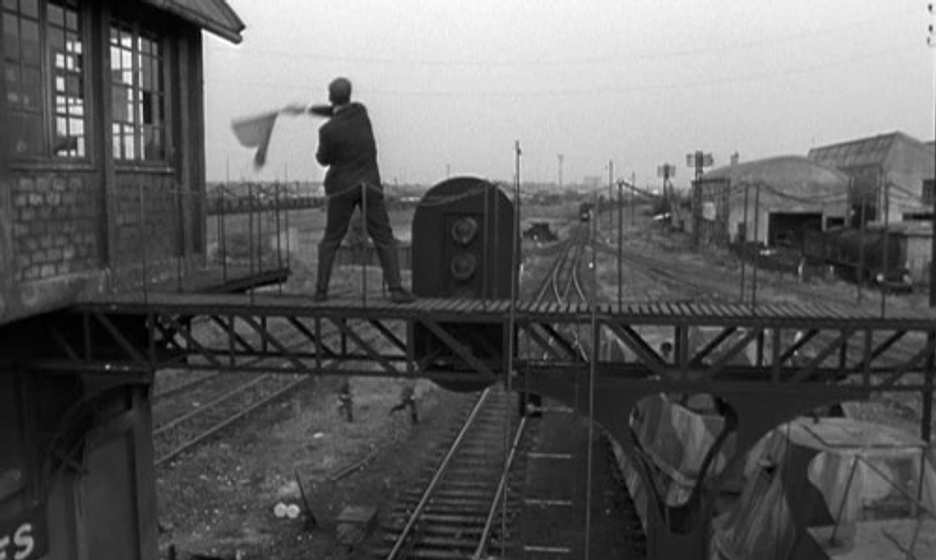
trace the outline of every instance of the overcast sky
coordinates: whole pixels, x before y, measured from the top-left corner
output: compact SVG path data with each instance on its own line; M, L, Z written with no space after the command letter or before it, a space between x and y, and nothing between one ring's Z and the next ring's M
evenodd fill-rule
M521 178L526 181L557 182L560 154L565 185L599 174L607 182L609 159L617 177L635 175L639 184L657 183L657 166L666 162L677 165L677 185L689 181L686 154L699 149L713 153L716 165L725 164L736 150L743 161L783 154L805 154L810 147L899 130L925 141L934 137L934 51L925 44L930 17L925 0L345 0L330 2L299 0L228 0L247 25L242 45L233 45L209 35L205 43L208 177L213 180L256 177L320 180L324 171L313 162L320 119L282 116L274 131L266 168L256 175L250 164L252 152L239 146L230 129L231 119L299 102L325 102L327 83L338 74L354 83L354 97L368 107L375 129L384 183L433 183L449 174L470 174L510 182L514 174L514 141L521 142Z

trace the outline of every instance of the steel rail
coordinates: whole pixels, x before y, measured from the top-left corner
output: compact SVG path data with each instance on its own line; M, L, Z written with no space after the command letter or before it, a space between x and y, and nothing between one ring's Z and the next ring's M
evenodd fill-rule
M154 405L163 400L192 388L220 374L216 372L193 379L153 394L152 403Z
M547 274L546 278L541 285L540 289L537 290L536 301L542 301L551 287L556 300L559 301L560 295L558 289L559 282L558 277L563 264L568 260L574 241L573 239L568 239L564 244L562 250L554 262Z
M197 436L178 446L156 460L154 465L158 467L188 450L257 409L291 391L310 380L310 377L306 376L295 381L254 403L237 413L214 425L210 428L202 432Z
M217 371L213 373L202 376L179 384L170 388L154 394L153 399L153 404L197 386L217 376L221 373ZM210 321L209 317L199 316L192 321L197 324L206 323ZM257 356L245 364L257 363L267 357ZM299 342L288 345L290 349L300 346Z
M579 272L581 256L584 252L584 242L580 247L575 264L571 272L571 283L580 301L587 302L588 299L579 279ZM597 255L593 255L592 267L597 267Z
M385 560L396 560L406 544L431 497L435 489L438 485L469 430L484 407L491 393L491 388L487 387L483 392L456 437L422 495L417 505L387 556Z
M288 384L238 412L213 425L198 435L177 446L154 462L157 467L195 446L255 410L278 398L287 392L293 390L309 380L312 376L305 376L300 379ZM246 391L263 381L279 377L280 376L268 372L247 383L216 398L208 404L179 418L174 419L154 430L154 437L165 432L186 420L205 414L214 406ZM338 360L329 360L322 365L327 368L337 365ZM301 343L293 343L289 347L295 347L305 343L304 338ZM338 336L334 332L331 336Z
M632 253L623 256L625 260L642 268L650 274L666 280L675 285L688 287L692 296L696 297L703 292L713 300L730 299L731 295L724 287L724 283L708 285L691 282L685 279L689 274L680 275L676 272L672 272L660 267L668 266L672 268L672 264L653 256ZM910 341L902 340L894 344L888 344L887 353L883 356L878 356L886 359L880 361L888 362L887 358L898 361L911 357L916 353L917 345ZM862 342L852 337L847 341L848 353L864 357L860 347ZM794 288L793 293L811 300L815 300L817 296L805 293L801 290ZM820 333L815 339L816 343L822 344L830 340L828 334ZM676 267L680 270L689 271L684 267Z
M153 428L153 436L157 437L182 423L195 417L203 414L212 407L228 400L233 396L238 395L272 377L273 373L260 375L246 383L229 390L219 395L207 403L189 412L174 418L173 419L158 426Z
M258 378L236 388L223 393L206 404L188 413L173 419L154 428L153 436L157 436L184 421L203 413L207 409L252 387L259 382L268 378L272 374L261 374ZM186 389L190 389L218 376L221 372L215 372L180 385L157 395L161 400L181 392ZM253 357L244 364L248 365L262 361L266 357ZM301 342L296 342L289 345L290 349L301 346Z
M540 286L535 290L536 294L534 302L538 304L543 302L546 298L547 294L552 287L553 297L557 303L562 303L565 299L559 290L559 274L563 267L568 261L572 252L573 248L578 247L580 250L583 243L581 226L574 232L572 237L565 242L561 251L552 264ZM575 340L574 345L580 346L577 335L574 331L572 335Z
M518 427L501 477L486 520L484 528L477 547L473 556L473 560L481 560L487 549L488 544L493 532L493 528L497 513L503 499L506 493L509 477L522 439L524 435L528 417L524 415Z
M588 240L586 235L578 235L575 245L575 251L573 255L572 262L568 272L568 278L563 289L562 300L568 301L570 291L574 291L580 301L585 301L584 293L579 282L578 275L582 258L585 252L585 247Z

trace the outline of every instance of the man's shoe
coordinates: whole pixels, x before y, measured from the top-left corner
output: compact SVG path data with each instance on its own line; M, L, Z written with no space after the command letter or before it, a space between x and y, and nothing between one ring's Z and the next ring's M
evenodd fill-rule
M317 290L314 295L313 297L313 301L318 302L323 302L327 301L327 294L326 292Z
M396 288L390 290L390 298L391 302L396 303L409 303L415 301L416 299L414 295L402 288Z

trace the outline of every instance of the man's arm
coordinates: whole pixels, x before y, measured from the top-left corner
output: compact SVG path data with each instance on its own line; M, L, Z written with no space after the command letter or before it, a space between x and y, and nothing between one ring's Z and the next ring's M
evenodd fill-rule
M305 105L303 104L293 104L283 108L281 112L291 115L299 115L307 113L317 116L329 118L334 115L334 109L332 105L318 104Z
M330 117L334 115L334 108L332 105L318 104L313 104L308 107L308 112L314 115L324 117Z

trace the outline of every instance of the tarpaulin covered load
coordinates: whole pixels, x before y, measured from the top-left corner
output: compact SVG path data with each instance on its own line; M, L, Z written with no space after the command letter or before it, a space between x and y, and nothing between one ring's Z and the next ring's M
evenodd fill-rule
M702 414L673 401L669 396L657 395L646 398L639 403L632 426L642 449L654 472L654 482L666 505L677 506L686 502L698 480L704 459L724 427L724 418L715 414ZM645 530L647 521L647 490L633 465L625 459L618 446L615 451L623 472L628 488L640 514ZM730 437L717 453L705 477L711 477L718 474L725 466L732 451L732 439Z
M825 559L856 549L856 536L885 520L905 520L893 526L894 535L906 533L905 523L916 525L920 512L926 517L936 511L936 470L923 442L899 430L882 425L841 418L824 418L817 420L801 419L772 431L749 455L745 470L746 483L737 507L718 521L714 539L714 557L720 559L765 558L788 559ZM892 554L901 549L895 543Z

